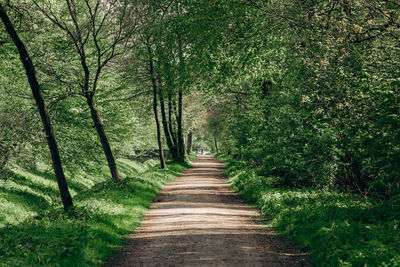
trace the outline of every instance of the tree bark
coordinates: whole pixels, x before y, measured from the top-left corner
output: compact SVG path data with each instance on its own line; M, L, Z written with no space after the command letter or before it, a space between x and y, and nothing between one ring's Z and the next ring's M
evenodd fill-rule
M169 124L169 128L176 156L176 160L178 160L178 144L176 131L175 122L173 118L175 117L176 119L176 116L173 116L173 113L175 113L175 106L177 105L173 105L173 103L171 93L169 93L168 98L168 107L169 111L168 114Z
M187 153L190 155L192 152L192 133L191 130L188 134L187 139L188 140L187 143Z
M30 86L41 118L52 160L53 167L58 185L64 208L66 210L73 206L72 198L70 194L63 170L60 156L57 144L50 120L41 91L41 89L37 80L36 73L31 59L29 54L14 28L2 4L0 4L0 16L8 33L16 46L20 55L21 62L23 63Z
M185 148L183 135L182 122L182 110L183 94L181 86L178 91L178 111L177 124L178 152L178 159L180 162L184 162L186 159Z
M176 104L172 101L172 97L170 92L168 95L168 116L169 126L169 130L171 134L173 144L176 149L178 148L178 141L177 137L176 132L175 122L173 118L175 117L176 119L176 115L174 116L173 117L173 113L175 114L176 113L175 108L176 108ZM178 150L175 152L178 153Z
M183 83L182 81L180 85L179 83L178 96L178 104L177 129L178 149L178 153L179 161L184 162L186 159L186 151L184 142L183 131L183 121L182 123L183 117ZM178 48L179 63L180 67L181 75L184 75L185 71L185 60L184 58L182 40L180 36L178 34L177 38Z
M219 153L218 144L216 136L214 136L214 142L216 153Z
M165 167L165 162L162 145L161 134L160 124L158 115L157 100L158 91L157 88L156 79L154 76L154 68L152 54L150 48L151 47L148 47L149 61L149 73L153 88L153 108L156 125L157 134L157 138L159 150L159 156L161 167L163 170Z
M161 135L160 124L158 116L157 99L157 87L156 87L154 79L153 80L153 96L154 94L153 103L153 108L155 119L157 131L157 138L159 150L159 157L162 170L163 169L165 168L165 162L162 145Z
M97 132L104 151L113 180L117 183L121 183L122 181L119 176L118 170L117 167L108 139L104 130L103 123L102 123L99 111L91 96L90 95L87 99L87 103L90 109L92 119Z
M167 145L171 154L173 161L176 161L177 159L177 153L176 148L173 143L171 134L168 127L168 123L166 115L165 107L165 103L164 98L161 87L159 87L159 92L160 102L162 121L163 128L167 143Z

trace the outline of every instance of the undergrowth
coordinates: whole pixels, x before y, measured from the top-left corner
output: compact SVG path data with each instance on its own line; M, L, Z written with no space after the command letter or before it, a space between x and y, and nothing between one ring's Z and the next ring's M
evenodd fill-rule
M256 170L249 167L246 162L236 161L225 155L218 155L219 158L227 163L226 173L232 187L250 201L256 203L263 215L270 219L270 223L279 231L311 252L311 261L317 266L400 266L400 207L395 203L384 202L352 194L331 190L322 190L310 188L297 189L293 188L278 188L274 182L277 178L257 176Z
M169 163L166 170L161 170L155 161L149 161L143 164L128 160L119 160L118 164L125 183L119 184L112 183L111 178L99 177L81 183L74 181L71 186L75 208L68 212L64 212L58 199L58 193L52 182L54 178L49 174L35 172L7 171L8 179L0 183L0 200L1 204L0 231L0 266L91 266L100 264L110 257L113 250L121 246L124 238L137 227L153 199L164 184L175 179L188 165L173 163ZM98 182L92 186L93 180Z

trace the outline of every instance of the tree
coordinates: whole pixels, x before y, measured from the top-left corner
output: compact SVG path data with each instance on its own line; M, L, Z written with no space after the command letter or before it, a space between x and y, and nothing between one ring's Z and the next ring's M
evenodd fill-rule
M157 86L157 78L155 77L154 68L154 62L152 50L151 45L149 42L150 37L148 35L146 38L146 44L148 53L149 67L149 73L153 89L153 110L156 124L157 138L159 150L159 156L160 160L161 168L165 168L165 162L162 145L161 135L160 124L158 114L158 94L159 94Z
M73 0L67 0L55 9L49 0L45 4L38 1L33 1L43 15L66 34L65 38L69 42L71 42L79 59L80 67L74 65L73 73L78 73L77 82L80 92L76 92L85 98L96 130L104 151L113 180L118 183L121 182L113 153L102 122L99 109L96 104L95 97L102 74L108 63L116 57L124 54L129 44L129 39L135 31L137 23L137 16L133 5L127 1L120 2L116 1L104 3L99 0L93 2L88 0L77 2ZM68 19L64 16L68 13Z
M50 119L43 98L39 84L37 80L35 69L29 54L24 44L19 37L6 12L6 6L0 3L0 16L7 31L13 41L19 52L21 61L24 66L29 83L40 115L51 155L55 174L64 207L66 210L73 206L72 200L64 174L56 140L53 131Z
M189 156L192 152L193 138L192 130L191 132L190 130L187 136L187 154L189 154Z
M164 2L162 1L147 1L143 5L140 29L140 47L136 50L132 51L136 62L132 64L139 66L139 70L136 74L137 79L144 80L152 86L153 92L157 92L157 96L153 94L153 99L159 101L162 126L167 145L174 161L184 161L184 152L183 141L179 142L179 136L178 132L182 132L182 125L179 114L179 108L182 104L182 91L180 95L181 102L176 93L176 82L179 71L177 69L177 58L174 54L175 45L173 41L169 40L171 36L171 25L173 24L170 20L176 16L172 8L175 1ZM159 135L159 149L161 152L161 127L158 116L158 104L153 102L153 111L155 116L157 129L157 135Z

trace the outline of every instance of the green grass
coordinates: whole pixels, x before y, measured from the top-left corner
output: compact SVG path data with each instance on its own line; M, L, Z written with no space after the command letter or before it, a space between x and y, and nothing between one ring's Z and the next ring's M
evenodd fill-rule
M252 169L244 162L235 161L226 156L218 155L219 158L227 163L226 172L230 183L235 190L257 205L262 213L268 218L270 223L277 230L302 246L308 248L311 254L311 261L317 266L400 266L400 206L393 203L387 203L351 194L336 191L320 190L309 188L298 189L290 188L275 188L274 181L276 179L257 176L256 171Z
M2 179L0 187L0 266L91 266L100 264L112 255L112 250L121 246L123 239L139 225L142 218L152 201L164 184L175 179L188 165L169 163L167 170L161 170L154 162L142 163L126 160L118 160L121 174L124 179L124 184L114 184L108 176L100 177L100 172L81 183L77 179L71 178L71 188L74 193L74 199L75 208L67 213L62 210L58 194L53 183L54 179L50 173L36 171L30 172L18 170L8 171L6 181ZM84 175L81 173L74 178Z

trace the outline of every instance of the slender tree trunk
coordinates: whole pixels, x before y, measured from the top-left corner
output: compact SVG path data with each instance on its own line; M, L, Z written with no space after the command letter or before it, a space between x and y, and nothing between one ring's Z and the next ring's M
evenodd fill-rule
M153 96L154 94L153 103L153 108L155 119L157 131L157 138L159 150L159 156L161 167L163 170L165 167L165 162L162 145L161 134L160 124L158 116L157 101L157 88L154 80L153 85Z
M167 145L171 154L173 160L176 161L177 159L177 152L172 140L171 134L168 128L168 123L166 115L164 97L162 93L161 87L159 87L160 106L161 108L162 123L165 136L166 137Z
M187 139L188 140L187 143L187 153L190 155L192 152L192 133L191 130L188 134Z
M216 153L219 153L218 144L216 136L214 136L214 142Z
M119 176L119 175L116 163L108 139L104 130L103 123L102 123L99 111L91 96L90 95L87 99L87 103L90 109L92 119L97 132L105 154L107 160L111 175L115 183L121 183L122 181Z
M157 88L156 79L154 76L154 68L152 54L150 48L151 47L148 47L149 59L149 72L153 88L153 108L156 125L157 134L157 138L159 150L159 156L161 167L163 170L165 167L165 163L162 145L160 124L158 115L157 100L158 91Z
M179 158L182 162L186 160L186 151L184 142L183 131L183 83L181 83L180 85L179 83L178 96L178 106L177 127L178 151ZM178 34L177 38L178 46L178 51L180 70L183 74L185 71L185 60L184 58L182 40L180 36Z
M182 112L183 97L182 88L179 88L178 93L178 109L177 126L178 150L178 157L179 161L183 162L186 160L185 149L184 139L183 135L182 122L182 116L183 110Z
M164 87L161 81L161 77L160 72L163 67L164 69L164 73L167 75L165 81L165 89L166 87L167 89L170 84L169 73L169 69L168 64L162 64L162 63L159 58L158 65L159 68L158 73L158 91L160 106L162 124L164 133L169 151L173 161L177 161L177 151L175 146L174 145L173 141L172 134L169 129L166 112L165 107L165 93L163 89ZM158 56L159 55L163 54L162 53L159 46L156 46ZM151 53L150 49L148 53Z
M169 110L168 114L169 124L169 128L173 144L174 148L174 152L176 155L176 159L178 159L178 152L177 147L178 149L178 145L175 123L173 114L175 111L175 105L173 105L172 97L170 93L169 92L168 99L168 106Z
M168 102L168 125L169 133L171 138L172 148L171 154L173 155L174 161L177 161L178 157L177 145L176 132L174 125L173 115L172 99L172 95L171 91L173 87L173 85L170 73L171 73L170 69L169 64L164 64L165 71L164 71L166 75L166 81L165 79L167 92ZM163 95L163 102L165 102L164 97Z
M23 43L20 39L11 22L2 4L0 4L0 16L4 24L6 29L13 41L19 51L21 62L23 63L30 86L41 118L48 145L51 155L54 170L64 208L66 210L73 206L72 200L65 177L62 166L57 143L54 134L50 120L36 75L34 67L30 57Z

